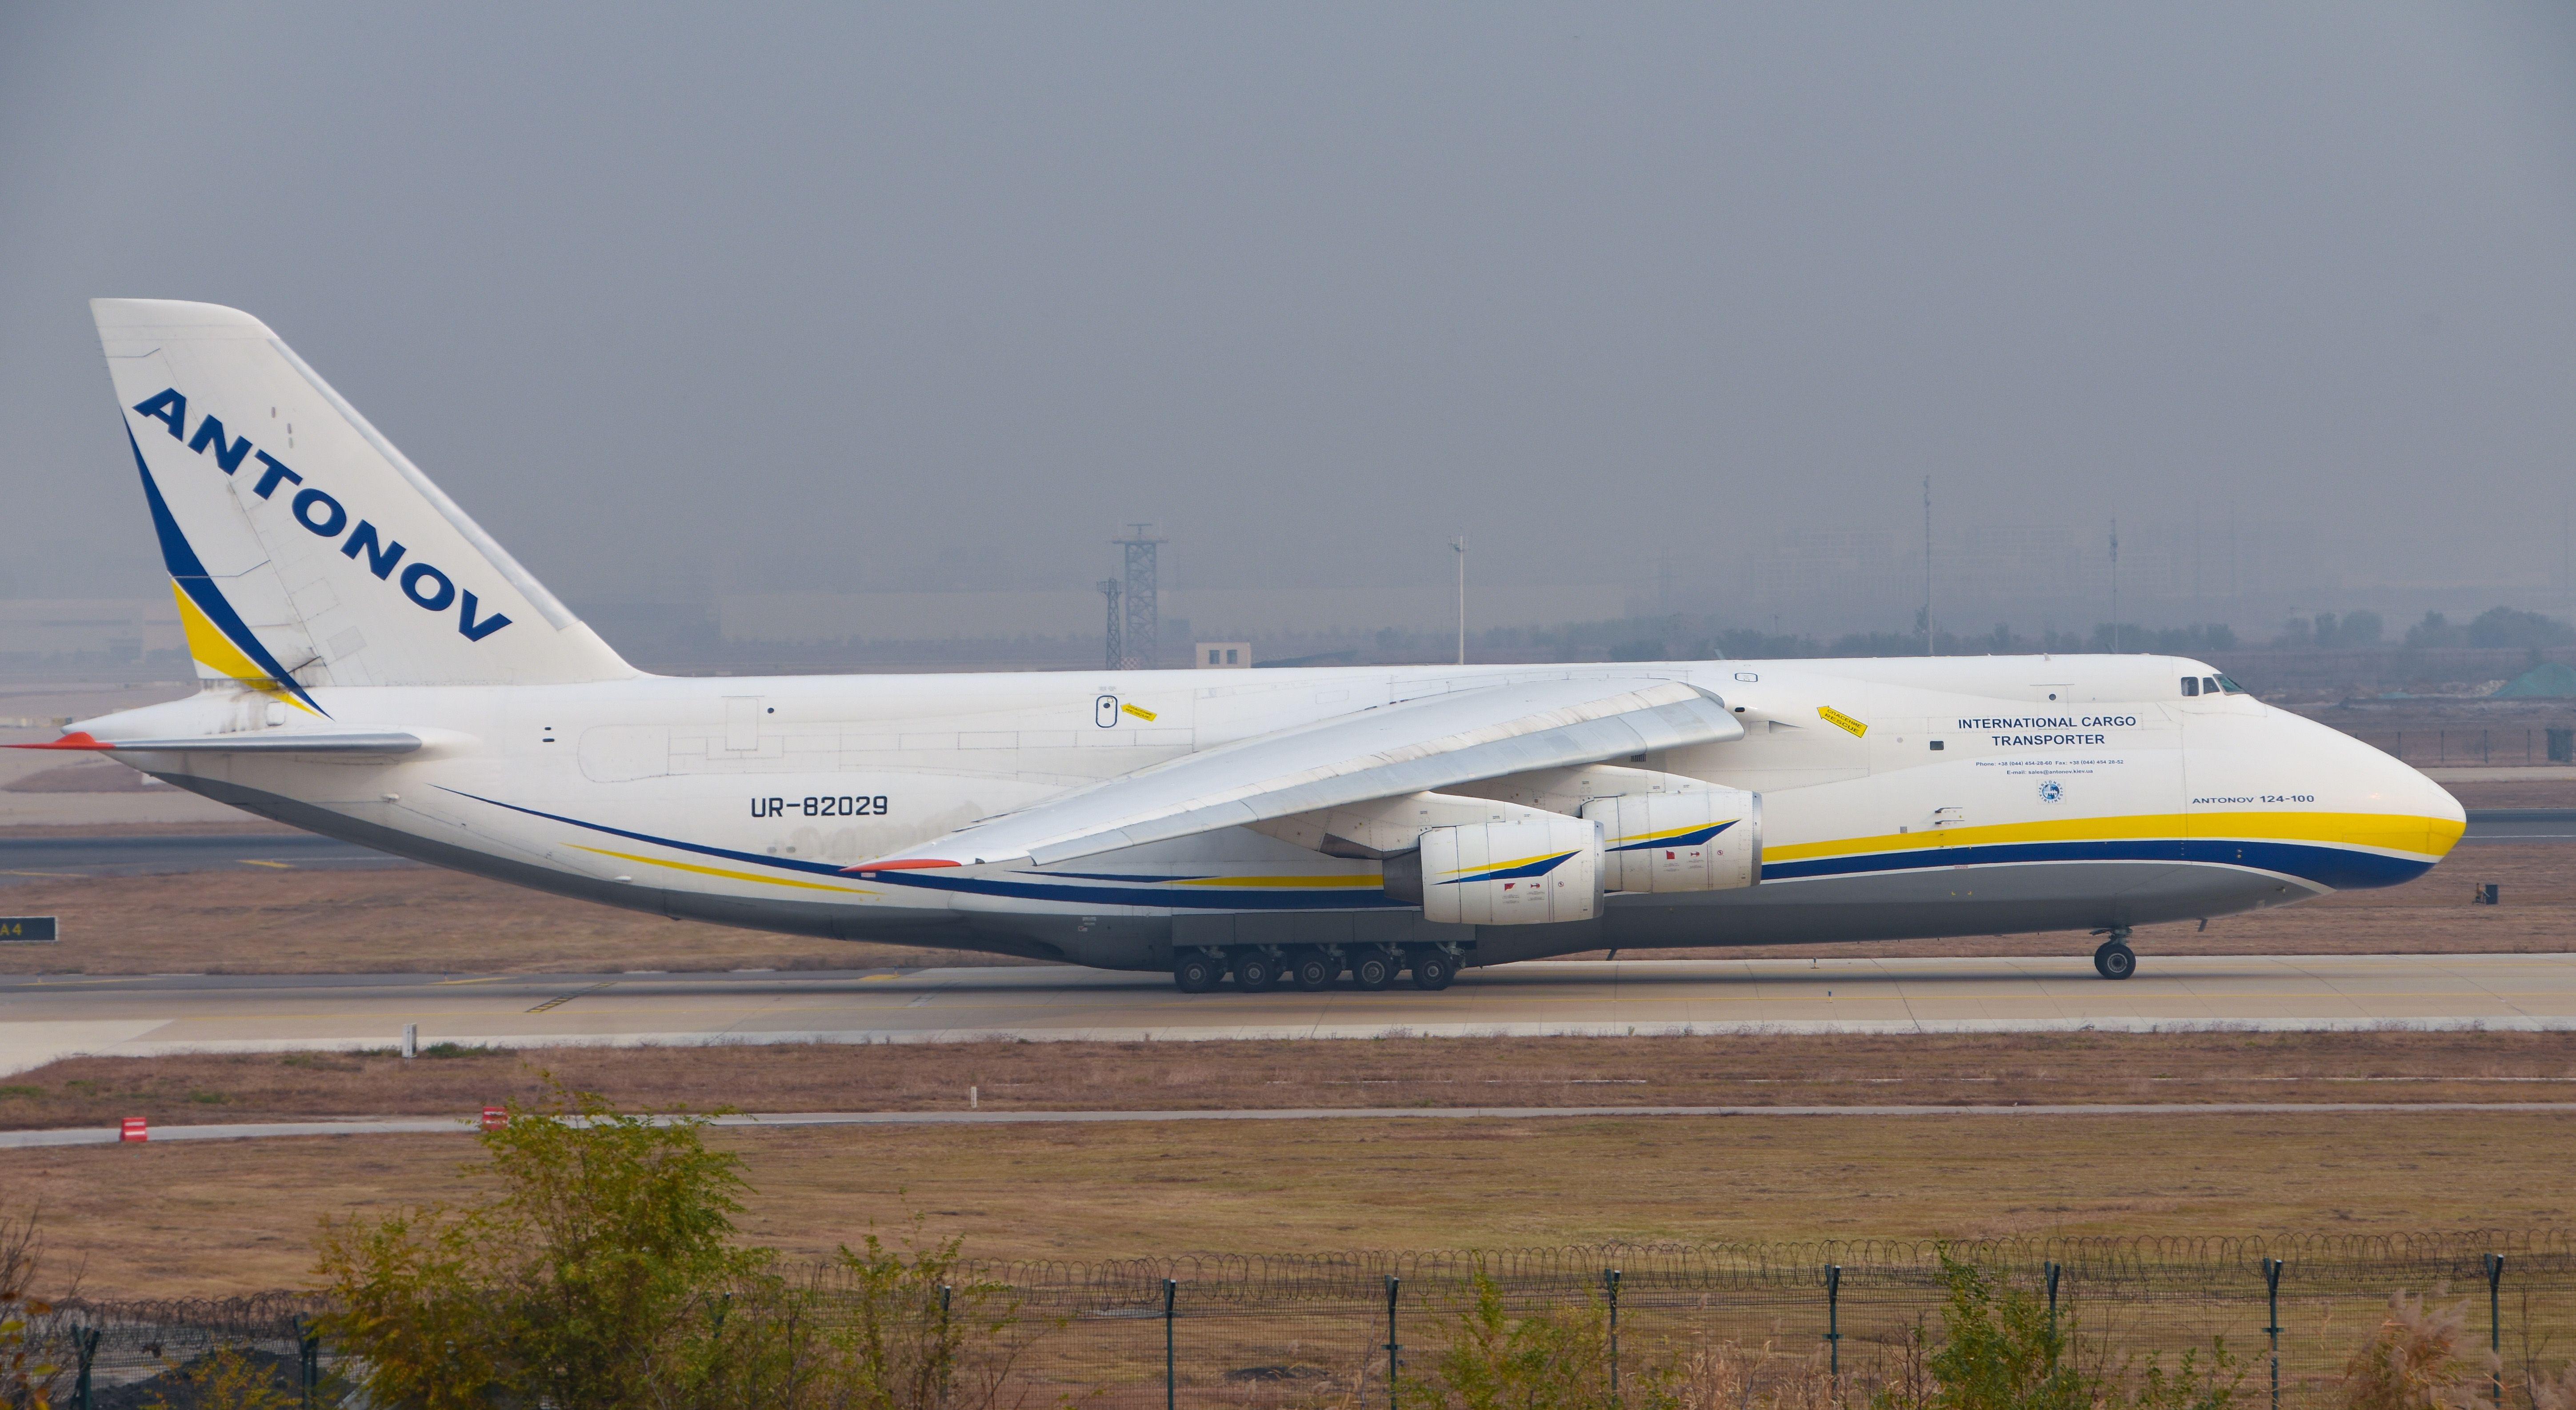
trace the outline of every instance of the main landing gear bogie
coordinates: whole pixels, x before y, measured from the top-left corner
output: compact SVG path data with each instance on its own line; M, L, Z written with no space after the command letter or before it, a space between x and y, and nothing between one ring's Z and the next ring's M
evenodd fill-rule
M2125 980L2136 972L2137 958L2127 943L2129 932L2127 926L2111 929L2108 939L2095 951L2094 962L2097 971L2104 979Z
M1458 957L1444 947L1422 946L1403 949L1370 945L1338 955L1323 947L1302 947L1281 952L1266 949L1194 950L1176 957L1173 970L1175 987L1188 994L1215 992L1230 973L1237 992L1260 993L1291 986L1306 992L1330 991L1347 970L1354 988L1366 992L1385 991L1409 970L1415 988L1433 992L1451 987L1458 967Z

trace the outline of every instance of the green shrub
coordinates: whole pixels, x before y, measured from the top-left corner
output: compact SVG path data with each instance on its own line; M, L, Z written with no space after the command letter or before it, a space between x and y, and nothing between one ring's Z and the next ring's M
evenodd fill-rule
M2053 1316L2042 1298L2030 1289L2003 1284L1985 1270L1955 1258L1944 1248L1939 1252L1946 1297L1941 1311L1942 1333L1936 1346L1918 1323L1903 1371L1872 1397L1873 1410L2191 1410L2230 1410L2244 1375L2221 1339L2214 1339L2205 1360L2197 1349L2185 1351L2174 1370L2166 1371L2155 1356L2110 1368L2108 1347L2081 1343L2079 1309L2070 1303Z

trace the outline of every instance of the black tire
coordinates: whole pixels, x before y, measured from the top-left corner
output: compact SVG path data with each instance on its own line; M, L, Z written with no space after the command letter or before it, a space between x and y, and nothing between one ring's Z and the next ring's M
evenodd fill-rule
M1225 972L1223 965L1213 956L1201 952L1181 957L1174 964L1174 977L1176 986L1181 992L1195 994L1213 992L1220 986Z
M1248 993L1264 992L1276 986L1282 976L1278 963L1265 953L1256 951L1235 956L1233 963L1233 970L1238 990Z
M1392 986L1402 966L1398 958L1382 949L1371 948L1354 954L1350 960L1350 971L1355 987L1364 991L1383 991Z
M1339 959L1318 948L1309 948L1290 952L1285 972L1296 988L1307 993L1329 990L1340 976L1343 967Z
M1429 991L1445 990L1455 978L1455 961L1447 952L1434 949L1416 950L1409 956L1413 982L1416 988Z
M2094 960L2097 971L2103 978L2111 980L2126 980L2136 972L2137 959L2130 947L2118 941L2105 942L2097 951Z

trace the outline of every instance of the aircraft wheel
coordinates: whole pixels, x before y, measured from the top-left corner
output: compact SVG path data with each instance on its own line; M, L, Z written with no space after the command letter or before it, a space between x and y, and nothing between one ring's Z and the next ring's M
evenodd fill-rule
M1436 949L1420 949L1409 956L1413 982L1418 989L1435 991L1448 988L1455 976L1455 961L1447 952Z
M1251 951L1234 957L1233 971L1238 989L1247 993L1264 992L1274 987L1280 981L1281 973L1278 963L1267 954L1259 951Z
M1175 986L1182 992L1195 994L1212 992L1220 986L1225 971L1220 961L1203 951L1181 957L1174 965Z
M1300 991L1318 992L1330 989L1339 977L1342 969L1341 961L1318 948L1307 948L1290 953L1286 973Z
M2097 971L2104 979L2125 980L2136 972L2137 958L2128 945L2119 939L2106 942L2097 949L2094 960Z
M1382 949L1372 948L1355 954L1350 961L1350 971L1356 988L1365 991L1382 991L1390 987L1396 978L1400 967L1397 957Z

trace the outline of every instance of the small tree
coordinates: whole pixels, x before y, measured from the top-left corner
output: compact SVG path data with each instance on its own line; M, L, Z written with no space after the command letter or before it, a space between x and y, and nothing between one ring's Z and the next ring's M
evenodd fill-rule
M2057 1317L2028 1289L2003 1285L1975 1265L1956 1259L1945 1246L1938 1251L1946 1294L1941 1314L1943 1336L1937 1346L1929 1345L1926 1332L1918 1323L1913 1336L1922 1350L1923 1378L1906 1378L1872 1398L1877 1410L2090 1410L2099 1387L2076 1366L2072 1355L2073 1309Z
M507 1123L480 1136L499 1189L490 1199L463 1207L435 1205L382 1218L323 1223L317 1266L343 1309L324 1318L324 1330L363 1363L361 1382L376 1404L413 1410L482 1410L498 1402L587 1410L687 1402L691 1389L725 1380L721 1308L736 1286L761 1284L772 1256L730 1243L742 1182L735 1157L705 1149L702 1117L656 1118L622 1113L597 1094L569 1091L550 1079L541 1107L511 1106Z
M1510 1315L1498 1282L1480 1266L1472 1278L1469 1303L1458 1314L1431 1381L1405 1390L1407 1403L1431 1402L1474 1410L1608 1410L1619 1403L1610 1390L1607 1310L1594 1298L1572 1306L1556 1305L1520 1318ZM1638 1407L1660 1404L1663 1400L1651 1377L1640 1377L1626 1398Z
M857 1249L842 1246L835 1270L844 1318L832 1337L843 1369L838 1381L855 1393L854 1403L891 1410L969 1409L997 1405L1025 1333L1018 1296L1006 1285L968 1275L957 1236L924 1244L919 1239L921 1220L915 1216L913 1235L899 1252L870 1232Z

